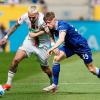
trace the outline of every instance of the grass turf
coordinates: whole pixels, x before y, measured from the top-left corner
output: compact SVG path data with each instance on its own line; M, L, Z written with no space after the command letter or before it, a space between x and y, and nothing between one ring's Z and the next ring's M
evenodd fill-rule
M86 100L99 100L100 98L100 79L96 78L97 77L88 72L88 70L86 69L84 64L80 58L75 55L75 56L72 57L66 60L63 60L61 63L61 70L60 74L59 87L57 93L54 94L50 93L44 93L42 90L42 88L49 85L49 81L47 76L42 72L35 56L33 56L28 59L23 60L19 65L18 72L17 72L13 82L13 88L9 91L6 92L4 96L0 98L0 100ZM8 69L11 62L14 56L14 53L10 53L6 54L4 53L0 53L0 84L4 84L6 82L7 74ZM99 64L100 56L100 52L95 52L97 53L93 53L94 64L96 64L96 66L100 67L100 62ZM52 57L50 60L50 65L52 65Z

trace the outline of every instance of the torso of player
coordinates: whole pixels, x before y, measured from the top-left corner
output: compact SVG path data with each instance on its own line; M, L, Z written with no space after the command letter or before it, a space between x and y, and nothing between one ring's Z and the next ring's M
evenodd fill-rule
M46 33L44 34L43 34L39 36L38 35L39 43L39 47L41 47L45 45L48 47L49 44L50 46L50 41L49 37ZM35 28L34 26L35 31L39 31L39 28L44 24L44 20L43 19L44 15L41 13L39 13L39 16L37 20L34 24ZM28 13L24 13L26 14L22 15L20 19L18 19L18 23L21 24L24 22L28 25L29 29L33 28L31 27L32 25L30 24L32 24L30 20L29 21ZM26 38L30 36L28 34ZM34 42L34 39L31 40Z
M61 31L62 31L66 32L65 41L65 45L68 45L74 47L78 47L80 45L84 46L82 45L86 46L84 45L88 43L87 42L85 38L80 35L78 31L74 26L70 24L65 21L59 21L58 20L56 29L59 35L60 30Z

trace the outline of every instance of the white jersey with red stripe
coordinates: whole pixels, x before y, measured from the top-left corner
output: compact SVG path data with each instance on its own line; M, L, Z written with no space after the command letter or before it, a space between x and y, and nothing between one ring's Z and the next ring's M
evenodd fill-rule
M19 50L21 50L25 51L27 56L29 56L33 53L36 54L39 60L41 65L46 66L48 66L48 61L47 50L50 45L50 40L48 34L45 33L39 36L38 35L39 43L39 47L37 47L33 45L34 39L33 39L29 37L29 32L25 39L22 45L22 46L19 47ZM36 30L39 30L40 28L40 27L45 28L46 26L44 23L43 18L43 14L39 13L39 16L36 22L37 23L33 23L37 26L38 26L38 28L36 27L35 31ZM21 24L24 22L26 22L27 26L28 24L29 30L31 27L31 23L28 17L28 13L24 13L26 14L22 15L20 19L18 19L18 23Z
M29 20L28 13L23 14L20 18L19 18L17 22L19 23L17 24L22 24L24 22L29 26L27 27L31 28L31 21ZM39 13L39 16L35 24L35 25L39 27L44 23L43 19L44 15L41 13Z
M43 34L39 36L38 35L39 43L39 47L41 47L45 45L45 46L49 47L50 45L50 39L48 35L49 34ZM41 13L39 13L38 19L37 19L35 23L34 23L36 27L36 28L34 29L38 31L40 28L44 28L45 26L44 20L43 19L44 15ZM22 24L24 22L28 25L29 29L31 29L31 25L32 27L31 22L29 19L28 14L29 13L26 13L24 14L19 18L17 22L19 23L17 24ZM30 40L31 38L34 43L34 39L29 37L29 34L28 34L26 38L28 37Z

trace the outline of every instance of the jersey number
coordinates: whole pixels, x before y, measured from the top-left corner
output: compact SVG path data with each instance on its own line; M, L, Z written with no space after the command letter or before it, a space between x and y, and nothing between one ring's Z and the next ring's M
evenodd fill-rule
M88 59L89 58L87 54L84 54L82 55L83 59Z

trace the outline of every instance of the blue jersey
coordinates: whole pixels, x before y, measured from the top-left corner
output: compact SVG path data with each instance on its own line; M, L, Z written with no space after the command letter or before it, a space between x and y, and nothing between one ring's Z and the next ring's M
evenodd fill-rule
M77 29L65 21L59 20L61 21L57 21L57 23L56 28L54 32L55 36L59 37L57 36L59 36L59 32L62 31L66 32L65 41L64 42L66 47L70 48L74 50L74 52L82 52L86 51L87 52L91 52L90 48L89 47L86 39L79 34Z
M92 55L91 50L88 45L87 40L78 33L77 29L65 21L58 21L57 20L56 27L54 30L53 28L51 33L53 33L56 38L59 38L59 32L63 31L66 32L64 43L65 44L61 47L59 49L65 53L67 57L71 57L72 55L77 54L79 57L80 55L81 60L82 58L85 64L88 64L92 62Z

